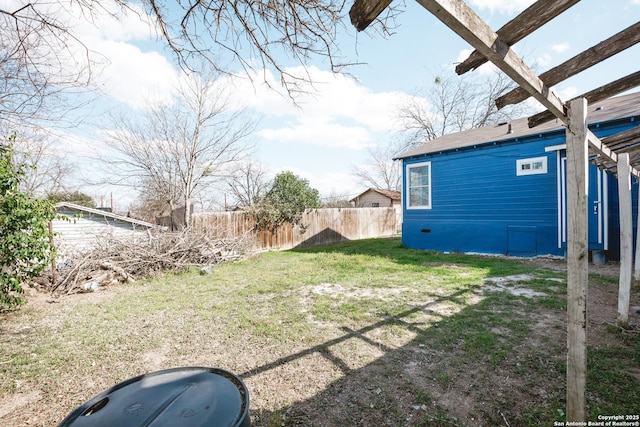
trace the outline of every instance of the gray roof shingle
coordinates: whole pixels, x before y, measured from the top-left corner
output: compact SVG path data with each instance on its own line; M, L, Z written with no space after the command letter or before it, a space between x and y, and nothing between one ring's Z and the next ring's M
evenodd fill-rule
M509 140L565 129L565 125L557 119L532 128L528 128L527 118L521 118L502 124L483 127L446 135L427 142L415 148L398 155L394 160L426 154L463 148L485 143ZM587 119L589 124L600 123L618 119L636 116L640 116L640 92L610 98L588 106L588 114ZM508 133L510 127L512 133Z

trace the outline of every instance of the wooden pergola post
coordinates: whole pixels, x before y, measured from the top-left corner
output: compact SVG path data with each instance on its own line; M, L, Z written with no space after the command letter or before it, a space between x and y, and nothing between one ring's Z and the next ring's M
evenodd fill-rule
M629 316L630 293L632 278L633 250L633 234L632 211L631 188L631 171L628 153L622 153L618 155L617 167L620 220L620 268L617 324L623 328L627 328L629 324Z
M584 97L571 102L568 114L569 122L566 133L567 157L567 196L568 230L567 265L568 265L567 308L568 351L567 356L567 422L586 422L586 385L587 351L586 341L587 315L588 257L587 210L588 188L588 160L587 103Z
M638 185L638 202L637 227L636 234L635 257L635 263L634 270L633 279L637 281L640 280L640 185Z

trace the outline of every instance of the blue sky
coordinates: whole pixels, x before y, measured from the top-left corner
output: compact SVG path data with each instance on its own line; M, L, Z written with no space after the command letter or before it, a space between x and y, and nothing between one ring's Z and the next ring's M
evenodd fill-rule
M377 34L358 33L349 24L338 40L342 56L350 62L364 63L347 69L350 75L333 75L320 60L308 70L318 83L315 94L298 99L298 108L285 96L264 87L259 76L252 85L247 80L237 83L236 99L245 104L260 121L254 139L256 147L253 157L268 166L273 173L288 169L305 178L325 196L336 194L353 197L366 189L351 174L353 167L367 162L367 148L388 143L397 137L398 123L395 116L399 105L430 84L434 73L444 67L452 67L468 55L470 47L417 3L409 1L404 5L395 1L405 11L395 18L398 25L393 35L383 38ZM106 61L93 72L103 93L98 96L92 110L95 119L74 130L67 130L62 137L70 157L102 151L97 140L104 124L99 115L107 108L134 112L140 110L144 100L150 98L165 103L170 97L173 83L180 77L180 70L153 36L147 25L136 17L131 16L118 21L104 17L94 25L78 23L76 30L90 49L101 54ZM579 3L544 28L514 47L529 65L542 72L640 20L640 0L618 0L605 2L586 0ZM562 99L567 99L617 78L638 70L640 65L640 47L636 46L555 88ZM468 0L468 4L495 30L529 5L532 0ZM86 188L95 197L113 195L119 209L126 209L132 193L121 188ZM278 87L278 78L266 70L273 86ZM285 61L293 73L301 71ZM427 100L417 99L428 106Z

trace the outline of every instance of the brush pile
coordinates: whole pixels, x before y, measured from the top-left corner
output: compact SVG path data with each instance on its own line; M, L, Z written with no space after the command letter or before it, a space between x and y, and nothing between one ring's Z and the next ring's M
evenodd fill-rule
M63 263L58 264L54 275L49 270L47 280L40 280L40 285L46 287L48 291L55 293L91 292L108 285L133 281L140 278L148 278L163 272L180 272L196 267L202 272L208 272L213 265L236 260L250 254L254 246L254 235L249 233L241 236L221 238L198 230L188 230L179 232L159 232L155 234L148 233L145 239L130 239L105 236L90 250L72 256Z

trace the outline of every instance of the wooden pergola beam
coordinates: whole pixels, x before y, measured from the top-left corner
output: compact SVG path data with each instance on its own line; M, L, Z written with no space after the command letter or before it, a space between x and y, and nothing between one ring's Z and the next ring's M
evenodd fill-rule
M626 91L635 87L640 86L640 70L625 77L619 79L572 99L571 101L582 98L586 98L589 103L594 103ZM529 117L528 122L528 126L531 128L554 119L557 116L555 111L547 110Z
M511 46L541 27L558 15L562 13L580 0L539 0L526 9L512 20L499 29L496 33L507 45ZM487 58L475 49L465 61L456 66L456 73L460 75L477 68L487 62Z
M349 12L351 22L358 31L362 31L366 29L384 10L391 2L393 0L355 0L354 3Z
M640 144L634 144L636 145L632 145L626 146L618 151L620 153L629 153L632 158L634 157L638 157L640 152Z
M617 150L620 146L620 152L628 152L635 151L639 147L636 145L631 145L635 142L640 143L640 126L623 131L602 139L603 143L613 150Z
M416 0L420 4L477 50L542 104L556 117L568 124L565 105L561 100L514 52L505 41L501 39L463 0Z
M589 148L604 158L605 159L598 159L596 163L606 169L611 170L617 168L619 155L611 149L605 141L600 139L589 130L587 130L587 137L589 144ZM636 177L640 177L640 171L631 166L630 167L630 173Z
M540 79L550 86L552 86L572 76L581 72L606 59L617 54L634 45L640 42L640 21L613 36L584 51L554 68L540 75ZM531 96L521 88L517 88L496 99L496 106L500 109L507 105L516 104Z
M589 130L587 130L587 138L589 142L589 147L591 148L599 154L603 156L607 159L614 163L617 163L617 154L613 151L596 136Z

